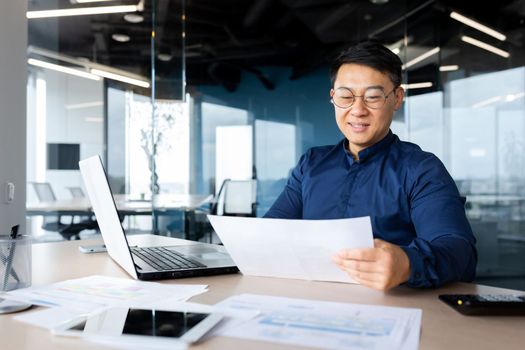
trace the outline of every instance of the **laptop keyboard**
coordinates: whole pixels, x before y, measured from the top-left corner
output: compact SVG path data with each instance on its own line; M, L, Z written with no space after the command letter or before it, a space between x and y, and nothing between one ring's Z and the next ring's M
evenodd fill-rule
M151 247L141 248L135 247L131 249L132 253L152 266L162 271L169 270L200 268L206 267L206 265L164 247Z

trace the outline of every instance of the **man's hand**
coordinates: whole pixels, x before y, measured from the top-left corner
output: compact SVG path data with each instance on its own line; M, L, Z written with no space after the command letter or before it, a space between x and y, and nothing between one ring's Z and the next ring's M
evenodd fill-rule
M374 239L374 248L354 249L350 249L342 250L331 258L342 270L346 272L356 281L366 286L379 290L387 290L407 281L410 275L410 264L409 259L405 252L398 246L379 239Z

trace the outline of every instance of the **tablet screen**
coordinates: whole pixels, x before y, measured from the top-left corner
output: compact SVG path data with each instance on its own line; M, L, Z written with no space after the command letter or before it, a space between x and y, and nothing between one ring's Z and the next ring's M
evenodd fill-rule
M163 311L130 309L126 318L122 334L146 335L151 336L176 337L180 337L208 316L207 314Z

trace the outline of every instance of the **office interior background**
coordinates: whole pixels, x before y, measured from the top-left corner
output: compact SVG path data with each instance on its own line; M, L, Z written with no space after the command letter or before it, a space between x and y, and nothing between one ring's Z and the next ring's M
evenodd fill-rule
M77 160L99 154L103 159L113 193L153 204L148 215L127 215L122 221L128 233L156 231L160 234L180 237L185 228L184 209L162 216L154 198L165 195L217 195L224 180L256 180L255 215L262 216L280 193L292 168L308 147L337 143L341 138L329 99L329 63L341 49L362 40L373 39L385 44L403 60L403 86L407 92L403 106L394 117L391 130L403 140L413 142L438 156L454 178L461 194L467 198L466 212L478 242L477 283L525 290L525 0L503 0L498 2L389 0L134 0L89 2L85 0L29 0L26 5L10 4L2 16L1 38L2 106L2 138L1 161L23 170L4 169L0 172L2 183L16 177L17 195L25 199L24 205L1 204L7 213L28 209L24 228L38 241L64 240L57 230L43 228L51 216L31 215L29 208L40 200L58 201L84 195ZM123 6L123 12L76 16L42 17L44 10ZM44 182L54 193L39 199L36 188ZM20 98L10 98L11 91L24 93L25 107L12 107ZM79 233L80 238L90 238L98 232L89 228ZM8 12L29 17L19 25ZM78 222L86 218L65 215L61 220ZM202 238L200 232L192 232L194 239ZM12 121L13 115L24 121Z

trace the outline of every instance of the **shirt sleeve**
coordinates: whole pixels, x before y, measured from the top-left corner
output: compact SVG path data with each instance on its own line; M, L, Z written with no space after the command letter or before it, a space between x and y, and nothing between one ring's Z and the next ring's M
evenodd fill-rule
M411 270L408 285L414 287L436 287L452 281L470 281L474 280L477 261L477 253L475 247L475 239L465 213L465 199L461 197L453 180L439 159L433 155L429 156L418 163L411 180L410 199L411 217L416 233L416 237L409 245L402 248L409 257Z
M310 151L309 151L303 155L294 169L284 189L272 206L264 216L266 218L300 219L302 218L302 182L304 171Z

